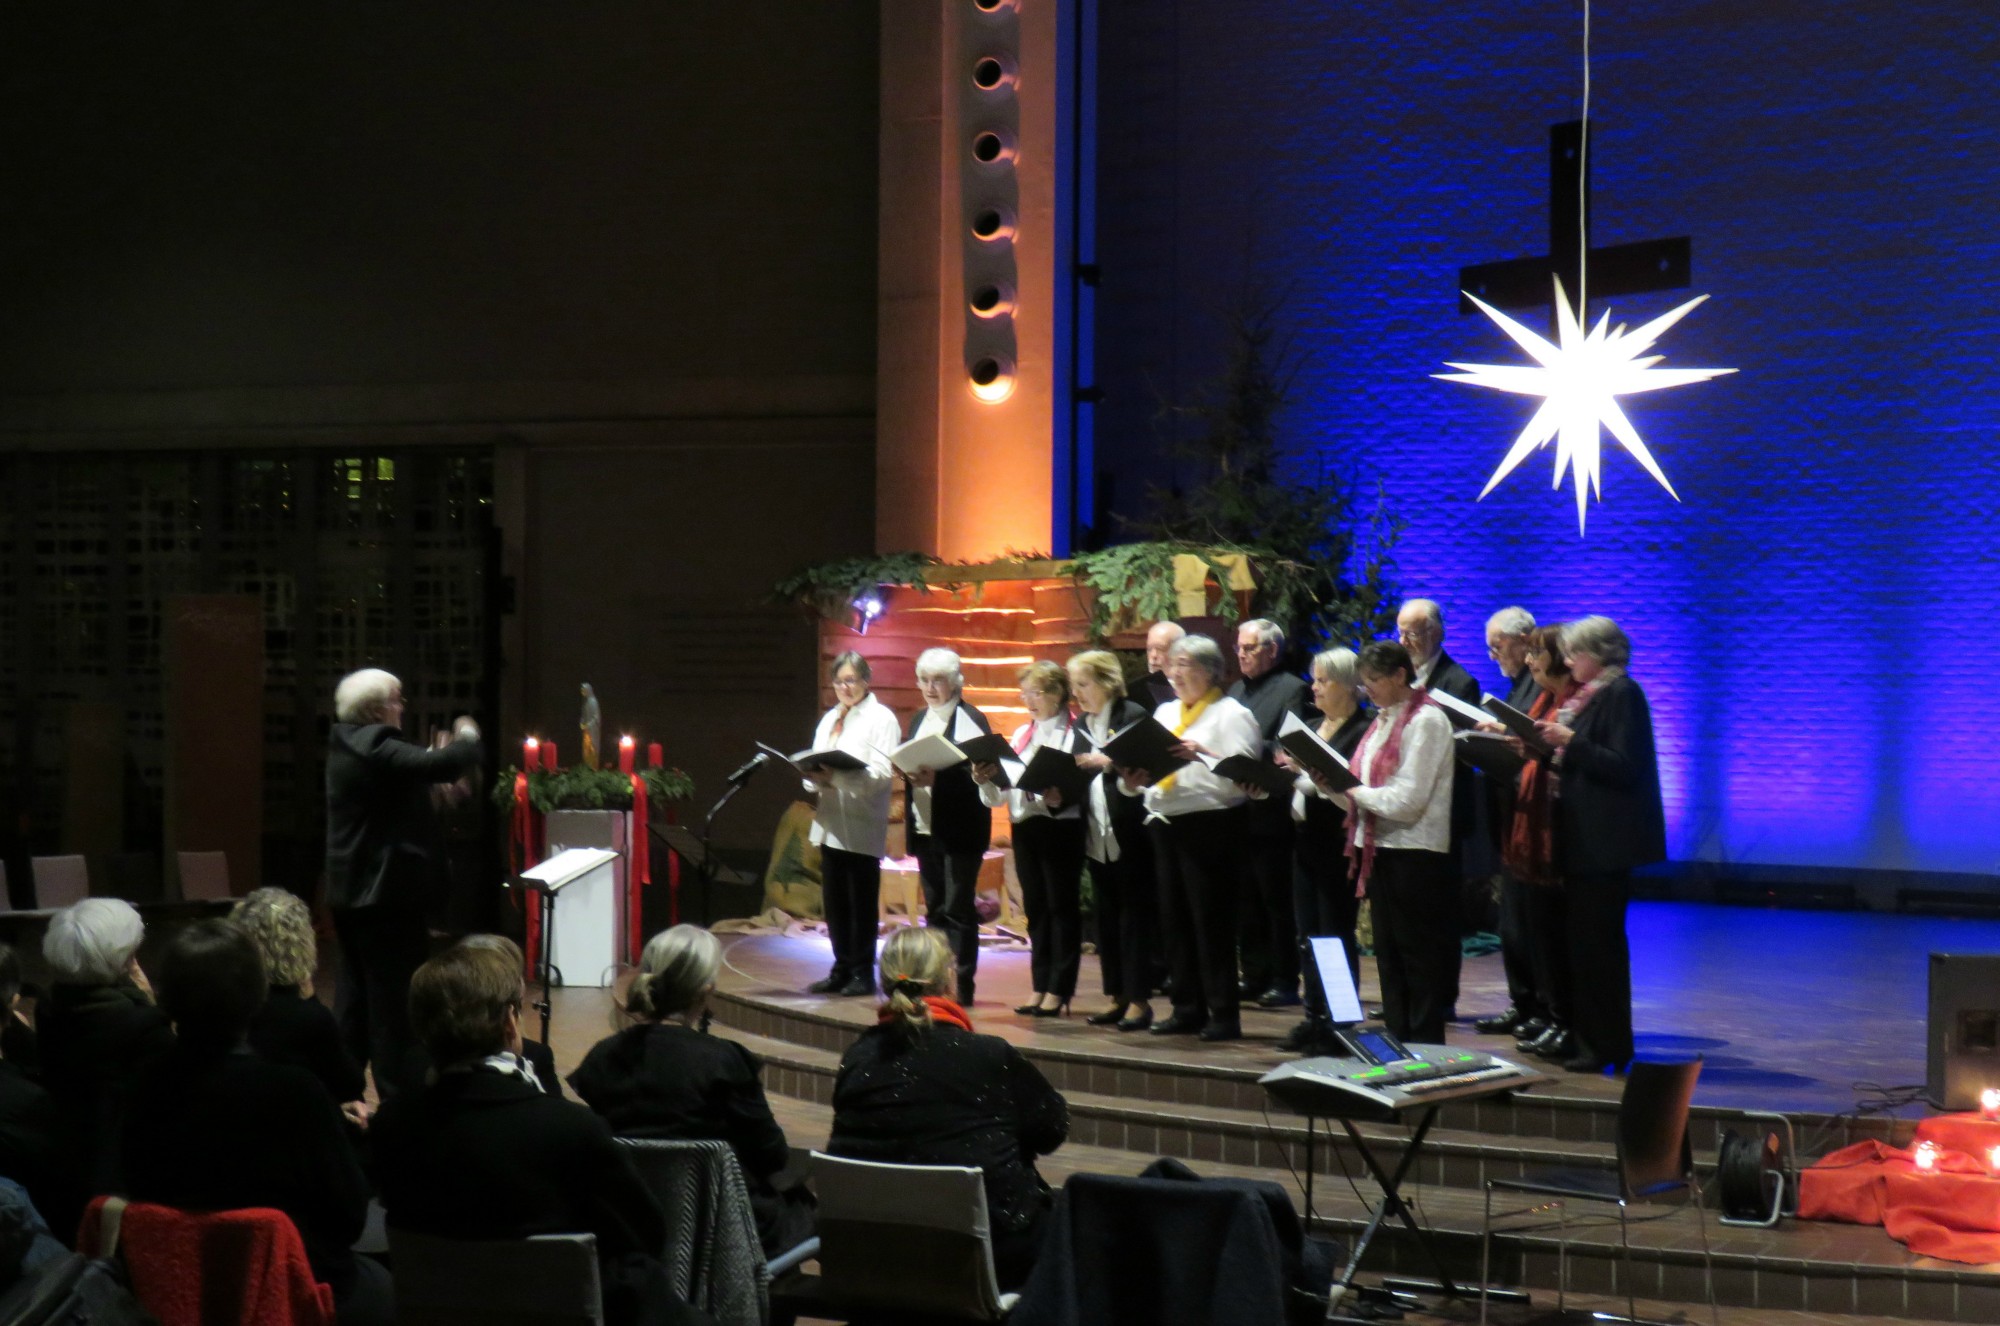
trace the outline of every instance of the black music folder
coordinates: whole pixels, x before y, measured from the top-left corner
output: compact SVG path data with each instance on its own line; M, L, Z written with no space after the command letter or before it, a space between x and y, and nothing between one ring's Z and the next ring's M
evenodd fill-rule
M1258 787L1269 794L1289 796L1294 789L1296 773L1270 762L1247 756L1235 755L1218 759L1211 757L1201 757L1201 762L1219 776L1235 783Z
M1015 786L1025 793L1040 795L1053 788L1060 793L1064 805L1082 805L1088 796L1090 781L1095 775L1079 766L1073 753L1044 744L1014 779Z
M790 765L803 776L816 769L835 771L847 771L865 769L867 763L850 753L836 748L802 751L788 755L765 743L757 742L758 749Z
M1143 770L1156 781L1186 766L1190 761L1171 753L1171 749L1180 745L1183 739L1174 734L1156 719L1149 716L1132 724L1103 743L1100 749L1117 767Z
M1515 749L1508 735L1476 731L1462 731L1454 734L1454 743L1457 756L1467 764L1489 774L1511 778L1518 773L1525 763L1523 755Z
M1538 725L1533 718L1496 697L1489 694L1482 697L1481 707L1503 725L1513 735L1519 737L1533 754L1545 758L1553 754L1553 749L1541 737Z
M990 763L999 764L1010 761L1019 764L1019 758L1008 739L996 733L983 733L977 736L956 743L965 758L973 763Z
M1277 739L1281 747L1306 770L1319 775L1334 791L1345 791L1361 784L1345 760L1315 732L1294 715L1288 714Z

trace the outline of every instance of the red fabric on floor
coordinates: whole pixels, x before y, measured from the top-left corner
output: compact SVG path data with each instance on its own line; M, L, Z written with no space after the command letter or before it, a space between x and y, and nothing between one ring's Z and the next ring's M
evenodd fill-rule
M1987 1162L1992 1147L2000 1146L2000 1124L1985 1122L1974 1114L1936 1116L1920 1122L1908 1150L1872 1141L1849 1146L1824 1157L1802 1173L1799 1218L1882 1225L1888 1234L1919 1255L1972 1264L2000 1262L2000 1178L1994 1178ZM1913 1157L1916 1146L1928 1140L1939 1148L1936 1169L1928 1173L1917 1170Z

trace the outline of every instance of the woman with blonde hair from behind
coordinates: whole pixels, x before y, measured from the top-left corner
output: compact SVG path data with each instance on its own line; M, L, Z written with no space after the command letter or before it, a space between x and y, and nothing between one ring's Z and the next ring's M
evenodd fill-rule
M721 944L710 931L684 923L655 935L646 945L626 998L625 1013L631 1025L594 1045L568 1080L579 1096L622 1137L726 1141L742 1165L765 1253L774 1256L812 1236L814 1201L804 1186L777 1184L791 1157L788 1141L772 1114L760 1080L761 1063L750 1051L730 1040L707 1034L708 1005L716 986L722 958Z
M254 1016L249 1031L249 1045L260 1058L305 1069L319 1080L350 1122L366 1124L365 1078L343 1041L333 1012L313 994L318 950L310 910L300 898L282 888L266 887L252 891L233 906L228 919L249 936L263 963L269 985L268 996Z
M911 926L890 937L881 950L878 981L885 996L876 1023L853 1042L842 1059L834 1087L834 1117L828 1149L831 1154L886 1163L973 1166L983 1171L996 1272L1002 1291L1018 1289L1032 1269L1052 1198L1034 1166L1035 1157L1053 1152L1067 1138L1068 1120L1066 1101L1021 1053L1001 1038L976 1033L963 1007L948 995L955 981L953 954L939 932Z

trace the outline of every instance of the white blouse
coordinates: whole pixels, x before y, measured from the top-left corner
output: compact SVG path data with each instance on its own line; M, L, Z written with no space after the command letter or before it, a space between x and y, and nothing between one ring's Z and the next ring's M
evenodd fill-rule
M1045 744L1061 750L1076 750L1077 739L1072 718L1064 712L1048 719L1035 720L1016 729L1009 741L1018 754L1018 763L1012 763L1005 770L1010 780L1018 777L1026 765ZM993 783L979 783L981 801L992 807L1007 806L1013 824L1035 816L1069 819L1081 818L1081 805L1065 805L1059 810L1050 809L1042 795L1022 793L1017 787L1004 789Z
M809 838L815 845L878 857L885 853L892 784L890 754L900 742L900 726L895 713L870 693L848 711L837 739L832 730L841 713L839 705L825 713L818 725L811 750L839 749L865 761L866 769L830 771L828 785L819 790L819 803Z
M1179 769L1165 788L1157 783L1143 790L1148 819L1230 808L1249 800L1241 786L1214 773L1197 760ZM1262 748L1262 731L1253 713L1238 701L1223 696L1208 706L1181 735L1183 739L1198 743L1218 758L1240 755L1256 758ZM1171 732L1181 724L1182 703L1177 699L1160 706L1153 717Z
M1427 704L1409 721L1402 734L1398 768L1383 783L1351 789L1336 799L1374 815L1376 847L1449 852L1451 804L1455 761L1451 722L1436 704ZM1357 747L1350 764L1357 776L1369 777L1375 754L1387 739L1403 705L1383 710ZM1363 844L1364 817L1352 816L1353 842Z
M1086 850L1089 860L1112 864L1120 859L1120 850L1116 835L1111 825L1110 808L1104 774L1100 772L1091 776L1088 812L1086 818ZM1111 736L1109 705L1097 713L1084 716L1084 728L1092 747L1099 746Z

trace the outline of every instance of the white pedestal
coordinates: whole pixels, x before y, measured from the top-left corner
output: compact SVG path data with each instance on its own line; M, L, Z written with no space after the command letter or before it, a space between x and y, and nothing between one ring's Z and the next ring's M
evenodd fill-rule
M558 810L546 816L547 853L551 856L569 847L605 848L619 853L617 859L564 886L556 893L550 959L561 971L565 987L610 986L625 949L624 938L631 817L627 811Z

